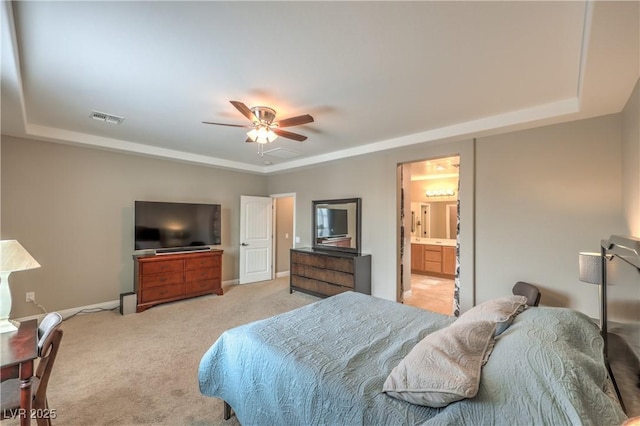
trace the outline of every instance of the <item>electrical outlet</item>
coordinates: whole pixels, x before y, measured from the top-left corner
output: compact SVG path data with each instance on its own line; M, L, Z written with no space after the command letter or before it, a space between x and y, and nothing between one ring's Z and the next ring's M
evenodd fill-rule
M35 302L35 292L26 292L26 302Z

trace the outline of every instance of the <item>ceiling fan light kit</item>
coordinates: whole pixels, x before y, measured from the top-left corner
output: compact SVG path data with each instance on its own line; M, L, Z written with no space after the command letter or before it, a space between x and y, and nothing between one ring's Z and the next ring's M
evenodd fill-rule
M233 106L247 118L252 121L250 125L241 125L211 122L204 121L201 123L234 127L242 127L251 129L247 134L247 138L246 142L257 142L260 146L260 155L263 156L263 145L272 142L279 136L289 139L301 142L307 139L306 136L280 129L283 127L290 127L314 122L314 118L307 114L285 119L275 122L276 112L274 109L268 107L260 106L249 108L243 103L238 101L229 101Z
M247 133L248 141L252 142L256 142L260 144L264 144L273 142L278 136L268 127L261 124L259 124Z

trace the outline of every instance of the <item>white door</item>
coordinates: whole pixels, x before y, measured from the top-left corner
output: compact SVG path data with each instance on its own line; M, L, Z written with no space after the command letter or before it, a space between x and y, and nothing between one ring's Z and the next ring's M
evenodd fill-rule
M272 199L269 197L241 196L240 252L239 261L240 265L239 278L239 283L243 284L272 279Z

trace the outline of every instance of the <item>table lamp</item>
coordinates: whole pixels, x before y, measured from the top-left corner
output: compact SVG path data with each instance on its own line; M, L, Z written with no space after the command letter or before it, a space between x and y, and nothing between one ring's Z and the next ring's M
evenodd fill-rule
M579 280L588 283L600 285L599 294L600 316L599 321L600 327L602 330L602 308L601 304L602 300L602 257L601 253L589 252L579 252Z
M0 333L10 332L18 329L9 321L9 317L11 310L12 299L9 284L9 275L13 272L37 268L41 266L24 248L17 240L2 240L0 243Z

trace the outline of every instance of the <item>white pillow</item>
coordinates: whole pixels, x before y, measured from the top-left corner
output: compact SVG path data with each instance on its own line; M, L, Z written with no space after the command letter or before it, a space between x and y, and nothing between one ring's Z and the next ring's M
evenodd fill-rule
M494 344L495 323L490 321L480 321L456 323L430 334L417 344L391 372L383 385L383 389L388 395L414 404L432 407L442 407L461 399L474 397L478 392L482 366L486 363Z
M527 308L527 298L524 296L516 296L514 295L487 301L478 305L463 313L454 323L473 322L480 320L491 321L497 323L496 332L497 337L509 327L517 315Z

